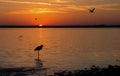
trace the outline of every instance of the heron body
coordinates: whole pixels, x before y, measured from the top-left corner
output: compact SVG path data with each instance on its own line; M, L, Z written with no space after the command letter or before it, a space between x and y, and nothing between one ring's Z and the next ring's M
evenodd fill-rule
M91 9L88 10L92 13L95 11L95 8Z
M34 50L34 51L38 51L42 50L43 46L44 45L39 45L41 46L37 46Z
M39 55L40 57L39 51L42 50L43 46L44 45L39 45L41 46L37 46L34 50L34 51L38 51L38 61L39 59Z

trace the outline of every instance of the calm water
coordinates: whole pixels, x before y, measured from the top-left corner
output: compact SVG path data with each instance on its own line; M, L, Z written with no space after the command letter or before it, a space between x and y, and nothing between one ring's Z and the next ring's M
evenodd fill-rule
M0 67L5 67L3 68L10 67L32 67L36 66L35 60L37 57L37 52L34 51L34 48L39 45L43 43L44 47L42 51L40 53L40 58L42 62L44 67L49 68L61 70L64 69L78 69L88 67L94 64L97 65L101 66L105 66L109 64L120 64L120 29L114 28L0 28Z

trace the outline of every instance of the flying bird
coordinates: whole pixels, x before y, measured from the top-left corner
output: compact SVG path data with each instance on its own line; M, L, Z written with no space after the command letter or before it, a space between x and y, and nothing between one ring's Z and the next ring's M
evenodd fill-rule
M38 51L38 61L39 59L39 55L40 57L39 51L42 50L43 46L44 45L39 45L41 46L37 46L34 50L34 51Z
M91 9L88 10L92 13L95 11L95 8Z
M34 19L37 20L37 18Z

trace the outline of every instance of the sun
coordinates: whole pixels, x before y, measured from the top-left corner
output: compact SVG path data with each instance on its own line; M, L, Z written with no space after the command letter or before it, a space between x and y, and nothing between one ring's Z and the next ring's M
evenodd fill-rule
M44 25L41 24L38 26L42 27Z

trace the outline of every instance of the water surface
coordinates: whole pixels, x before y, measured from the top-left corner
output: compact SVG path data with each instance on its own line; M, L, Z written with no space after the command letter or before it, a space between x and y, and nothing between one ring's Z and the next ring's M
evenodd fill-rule
M36 66L35 60L37 57L37 52L34 51L34 48L39 45L43 44L44 46L43 50L41 51L40 52L40 59L41 59L44 66L44 67L49 68L60 70L65 69L78 69L87 67L93 65L93 64L101 66L105 66L109 64L114 64L112 65L119 64L120 62L120 29L118 28L0 28L0 67L6 68L7 67L32 67Z

